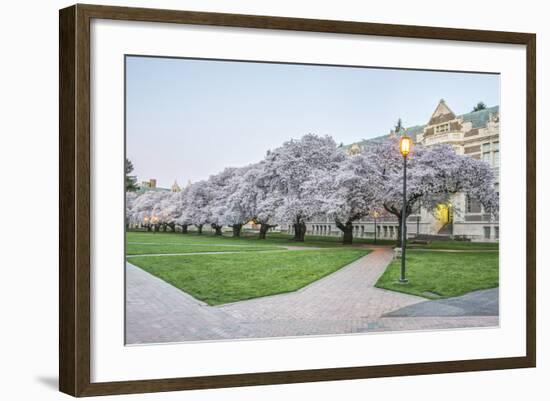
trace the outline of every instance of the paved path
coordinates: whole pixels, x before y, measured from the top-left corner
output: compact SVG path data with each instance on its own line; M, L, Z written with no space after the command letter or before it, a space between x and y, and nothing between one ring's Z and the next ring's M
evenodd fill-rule
M406 306L424 301L423 298L375 288L374 285L392 259L392 250L388 248L376 248L369 254L328 276L292 293L271 296L219 306L216 308L229 314L247 325L257 324L263 328L267 336L318 334L351 333L363 330L369 319L376 319L385 313Z
M493 326L498 324L498 317L491 316L427 317L383 317L390 312L425 303L425 298L374 288L375 283L392 259L391 248L372 248L372 252L338 271L295 292L259 298L213 307L209 306L139 268L127 263L126 268L127 301L126 314L126 342L130 344L141 343L175 342L195 340L207 340L329 334L338 334L390 330L413 330L443 328Z
M234 337L247 337L246 333L242 332L232 319L222 311L213 308L158 278L127 262L126 269L126 344L171 342L178 341L211 339L209 340L224 339Z
M457 297L431 301L427 301L408 306L391 312L384 315L386 317L417 317L421 316L425 317L436 316L497 316L499 313L499 288L488 289L476 291Z

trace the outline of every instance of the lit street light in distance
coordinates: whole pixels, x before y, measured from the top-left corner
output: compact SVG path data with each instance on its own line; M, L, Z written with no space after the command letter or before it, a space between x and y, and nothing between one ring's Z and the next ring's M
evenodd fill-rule
M406 184L407 162L407 158L411 150L412 146L412 140L408 135L404 135L400 138L399 147L400 152L403 157L403 198L401 214L401 245L402 249L401 254L401 272L399 282L403 284L407 283L409 281L406 278L406 202L407 198L406 193Z

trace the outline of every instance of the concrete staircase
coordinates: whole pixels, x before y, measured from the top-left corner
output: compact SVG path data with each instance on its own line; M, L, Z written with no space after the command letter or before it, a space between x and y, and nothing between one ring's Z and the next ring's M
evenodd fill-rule
M425 241L444 240L450 240L452 236L448 235L432 234L431 235L425 234L418 234L420 235L414 237L413 240Z
M424 241L443 240L451 240L452 230L452 223L446 223L438 230L437 234L420 234L413 238L416 240Z
M452 223L446 223L439 229L438 234L439 235L451 236L452 234Z

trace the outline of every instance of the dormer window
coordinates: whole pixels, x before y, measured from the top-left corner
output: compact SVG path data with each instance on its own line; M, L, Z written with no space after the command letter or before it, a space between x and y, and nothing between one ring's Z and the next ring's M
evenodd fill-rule
M450 131L450 124L448 123L444 123L446 124L441 124L436 126L435 129L435 133L438 134L445 133Z

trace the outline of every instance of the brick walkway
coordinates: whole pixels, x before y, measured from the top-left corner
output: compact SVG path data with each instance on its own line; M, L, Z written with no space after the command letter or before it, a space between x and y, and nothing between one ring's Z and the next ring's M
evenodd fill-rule
M423 298L375 288L374 285L392 259L392 251L388 248L376 248L373 252L330 275L292 293L271 296L219 306L216 308L233 316L243 323L261 323L262 327L271 325L271 331L267 335L281 335L284 331L289 335L350 333L362 328L366 320L378 318L385 313L406 306L424 301Z
M392 259L392 249L380 247L358 260L328 276L292 293L270 296L213 307L206 305L163 281L130 264L126 266L127 293L126 320L126 342L130 344L243 338L354 333L370 331L399 330L411 330L447 328L493 326L498 324L498 317L477 316L473 317L381 317L387 313L411 305L427 301L423 298L375 288L375 283Z
M125 340L127 344L171 342L193 340L211 340L232 338L247 337L248 333L242 332L230 316L198 300L158 278L133 265L126 263L126 336Z

